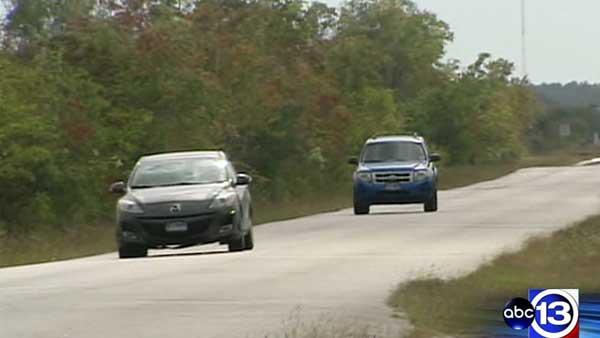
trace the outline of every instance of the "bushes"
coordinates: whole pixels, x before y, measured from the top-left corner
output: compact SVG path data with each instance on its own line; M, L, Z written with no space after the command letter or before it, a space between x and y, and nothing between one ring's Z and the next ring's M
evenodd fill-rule
M84 71L63 64L60 55L46 55L26 64L6 56L0 57L0 85L2 113L0 117L0 191L0 219L7 224L10 232L15 232L17 226L24 231L35 225L53 225L69 223L76 219L80 221L106 213L106 208L101 207L102 193L105 189L106 177L116 176L119 169L112 160L124 155L115 151L121 148L136 148L138 133L128 131L129 127L141 125L125 123L113 124L111 120L116 114L108 101L104 100L100 94L100 87L93 83Z

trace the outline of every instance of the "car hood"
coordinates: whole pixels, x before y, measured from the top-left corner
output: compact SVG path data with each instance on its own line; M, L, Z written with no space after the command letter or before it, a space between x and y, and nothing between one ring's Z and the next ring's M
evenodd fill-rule
M189 185L183 186L160 187L143 189L133 189L127 194L141 204L152 204L168 202L182 202L197 201L210 200L226 186L220 183L220 184Z
M363 170L372 171L410 171L418 169L427 169L427 162L417 161L398 161L396 162L392 162L370 163L361 163L359 167L359 171L365 171Z
M205 213L209 208L210 204L215 196L223 189L227 186L224 182L217 184L195 185L182 186L161 187L142 189L132 189L125 198L132 199L136 201L144 211L143 217L174 217L187 216ZM171 211L172 207L176 204L179 211L175 213Z

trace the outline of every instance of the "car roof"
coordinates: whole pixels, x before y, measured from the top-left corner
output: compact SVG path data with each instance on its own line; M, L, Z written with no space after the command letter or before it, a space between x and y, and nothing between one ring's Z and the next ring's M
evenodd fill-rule
M418 136L396 135L389 135L387 136L379 136L371 138L365 143L370 144L376 143L393 142L405 142L420 143L420 144L424 143L424 139L422 137Z
M198 158L220 160L227 160L227 157L223 151L187 151L183 152L174 152L146 155L140 158L140 162L162 160L188 159Z

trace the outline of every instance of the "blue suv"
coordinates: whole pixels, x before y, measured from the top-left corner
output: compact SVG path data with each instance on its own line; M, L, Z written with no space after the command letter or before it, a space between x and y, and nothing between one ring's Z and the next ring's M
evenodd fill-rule
M368 214L372 205L399 204L424 204L424 212L434 212L438 210L437 199L437 188L438 172L434 163L440 160L440 156L436 154L429 154L424 138L417 136L381 136L367 140L359 158L351 158L349 164L358 165L353 177L354 213L358 215Z

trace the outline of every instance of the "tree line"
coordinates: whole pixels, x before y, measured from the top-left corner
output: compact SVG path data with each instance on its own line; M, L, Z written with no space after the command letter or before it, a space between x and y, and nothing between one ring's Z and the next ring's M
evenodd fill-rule
M565 84L557 83L542 83L533 87L535 91L546 105L557 108L587 108L591 106L595 106L600 107L600 84L596 84L584 82L570 82Z
M492 162L518 158L526 151L526 135L540 108L527 82L513 76L513 63L481 53L467 68L454 61L443 61L446 46L454 36L446 23L407 0L352 0L335 9L322 3L287 0L1 0L6 10L1 36L0 71L0 229L10 232L26 231L37 226L71 226L110 218L114 201L105 191L110 181L125 177L135 160L142 154L188 149L225 149L241 169L255 176L260 198L279 200L325 192L333 184L349 184L346 158L357 153L365 139L375 134L422 133L449 164Z
M593 144L596 134L600 134L600 84L595 84L584 82L570 82L565 84L555 83L543 83L532 87L537 94L540 101L544 106L543 113L537 116L530 138L530 148L535 151L548 151L559 148L579 148L584 147L588 148ZM560 125L568 125L571 132L569 136L559 136Z

